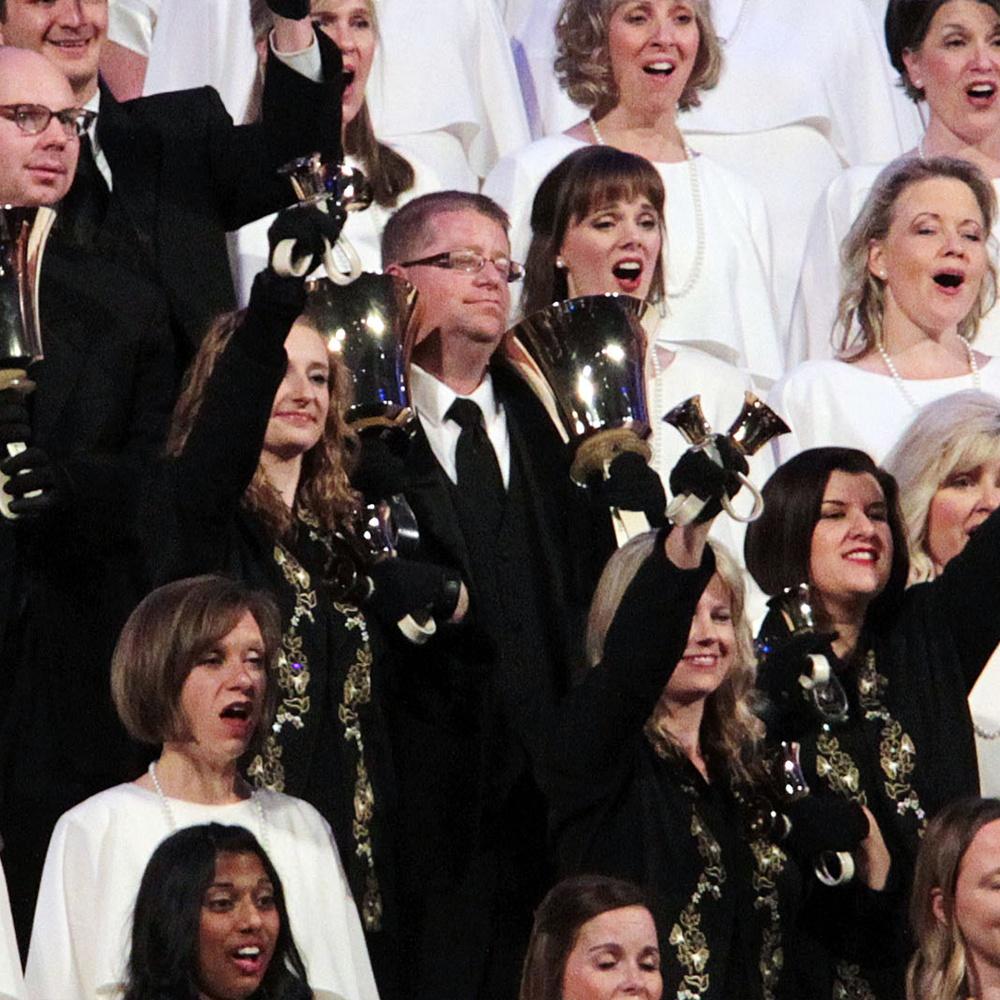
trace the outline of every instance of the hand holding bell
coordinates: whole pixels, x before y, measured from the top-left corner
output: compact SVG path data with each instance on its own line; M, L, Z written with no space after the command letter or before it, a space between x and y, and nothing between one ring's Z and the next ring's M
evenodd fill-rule
M789 432L787 424L751 392L746 392L743 407L724 437L713 432L702 411L699 396L694 396L675 407L664 416L663 420L677 428L692 447L688 450L704 452L716 465L735 473L739 482L753 493L753 507L748 515L740 515L731 504L731 495L726 488L711 497L704 497L692 492L677 493L667 508L667 515L676 524L683 525L708 518L700 516L712 499L716 499L731 517L740 522L748 522L758 519L763 509L763 501L760 493L747 478L746 458L754 454L776 435ZM740 454L744 468L735 462L734 454ZM721 445L725 440L731 449Z
M271 268L282 277L304 277L316 269L339 238L346 219L346 213L340 206L334 205L325 211L314 205L300 204L281 210L268 230L269 258Z

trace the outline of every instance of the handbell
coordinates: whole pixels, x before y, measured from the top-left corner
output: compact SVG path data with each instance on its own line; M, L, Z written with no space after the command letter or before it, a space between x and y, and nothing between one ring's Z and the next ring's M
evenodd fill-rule
M774 437L790 430L785 422L753 393L747 390L741 411L725 435L732 445L749 458ZM662 419L676 428L693 449L704 451L716 464L723 465L721 454L716 444L716 437L701 408L700 396L695 395L674 407ZM667 507L667 515L676 524L683 525L693 523L709 501L693 494L681 494L673 499ZM730 517L739 522L748 523L757 519L763 511L763 499L760 492L742 472L736 472L741 484L749 490L753 498L753 505L749 514L739 514L727 494L722 495L720 502Z
M330 163L319 152L290 161L279 169L279 173L289 178L296 197L301 205L312 205L327 213L332 205L345 214L363 211L370 207L373 200L373 188L361 171L344 163ZM333 247L326 239L323 263L327 278L336 284L349 284L363 272L359 254L347 238L342 233ZM279 274L302 277L309 264L308 258L297 262L294 256L295 244L293 240L282 240L274 250L272 265ZM337 254L344 259L346 270L338 265Z

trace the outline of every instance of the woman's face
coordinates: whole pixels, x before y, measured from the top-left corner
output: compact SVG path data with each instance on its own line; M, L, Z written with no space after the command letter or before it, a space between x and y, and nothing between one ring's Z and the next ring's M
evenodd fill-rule
M220 853L216 859L214 878L204 895L201 906L198 951L198 974L199 1000L245 1000L258 990L273 955L280 927L274 889L259 857L253 853Z
M935 11L926 35L917 51L904 51L903 58L910 81L924 91L932 116L956 136L969 142L975 142L1000 127L1000 16L989 4L973 0L950 0Z
M312 328L299 320L294 324L285 341L287 360L286 373L275 396L262 450L274 458L286 460L301 456L314 447L323 435L330 405L330 359L326 345L321 336Z
M693 617L684 654L678 662L665 690L666 700L677 704L688 704L705 699L717 690L732 668L736 650L736 637L732 606L732 595L720 577L716 573L700 597Z
M563 976L562 993L564 1000L612 1000L619 997L637 997L643 1000L660 1000L663 988L660 970L660 959L656 931L652 916L644 906L628 906L602 913L582 925L567 960Z
M810 563L810 584L833 622L859 623L870 601L885 589L892 566L893 545L884 493L876 478L868 473L850 473L835 469L831 474L825 487L819 518L812 533Z
M233 629L213 646L189 672L181 689L180 708L188 729L190 745L198 757L222 768L243 755L259 723L265 694L266 676L264 641L256 621L250 611L245 611Z
M645 299L649 292L662 244L660 215L648 199L641 197L628 201L619 201L602 206L581 219L577 219L567 227L559 253L567 272L570 296L619 292Z
M903 190L894 204L888 233L884 239L872 241L869 251L869 269L885 286L885 326L888 335L898 325L932 335L955 330L975 307L988 265L984 219L972 189L962 181L948 177L933 177L912 184Z
M636 109L644 115L674 110L690 78L699 49L700 33L695 17L693 0L625 0L612 11L608 26L608 47L611 71L619 93L619 106Z
M963 550L972 532L982 524L993 510L1000 506L1000 454L973 468L956 469L944 480L932 498L928 512L926 548L936 571L940 572L952 558Z
M974 981L982 981L984 971L996 968L1000 962L1000 820L995 820L982 827L976 834L962 859L955 888L954 917L965 943L967 961L974 974ZM934 911L940 919L947 919L937 904Z
M377 40L374 21L370 5L366 0L312 0L312 18L324 33L334 41L342 55L346 86L342 100L343 126L354 120L363 105L367 81L371 68Z

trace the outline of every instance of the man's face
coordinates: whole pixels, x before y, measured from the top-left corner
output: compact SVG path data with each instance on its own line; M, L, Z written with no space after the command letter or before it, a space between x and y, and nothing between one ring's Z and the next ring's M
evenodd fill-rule
M79 139L69 136L63 124L53 117L45 129L34 135L25 133L15 121L0 116L0 203L22 206L52 205L63 197L72 183L79 151ZM0 52L0 107L23 104L42 105L52 111L75 107L74 95L65 77L44 58L31 52L2 48Z
M419 338L433 331L439 331L442 353L461 348L462 341L497 347L505 331L510 295L507 281L490 259L479 272L471 272L428 265L421 265L399 268L399 272L418 289L423 316ZM412 259L421 259L452 250L473 250L487 257L510 256L510 245L504 230L496 221L470 208L437 214L428 228L425 241L412 252Z
M82 104L91 98L97 87L98 62L108 26L108 0L6 0L6 18L0 25L0 40L3 44L32 50L45 56L64 73L75 93L77 103Z

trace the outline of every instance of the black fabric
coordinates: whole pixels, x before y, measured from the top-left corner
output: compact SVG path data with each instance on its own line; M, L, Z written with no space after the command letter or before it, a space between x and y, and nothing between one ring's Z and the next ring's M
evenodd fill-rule
M462 496L478 513L484 529L490 537L496 537L502 519L506 497L502 476L496 454L485 429L482 409L471 399L456 398L445 416L460 425L461 429L456 448L456 467L459 490Z
M175 391L173 359L165 305L156 290L78 249L47 247L40 301L45 358L30 369L38 389L28 398L33 442L57 462L72 484L72 501L59 512L31 522L0 522L0 782L0 829L6 844L3 857L20 946L26 949L37 886L51 829L61 813L95 792L139 774L144 757L127 739L110 702L108 664L119 630L145 589L138 552L137 515L139 486L144 471L161 446Z
M80 138L78 163L72 186L60 204L55 224L56 239L61 233L69 243L83 248L93 249L106 218L110 199L109 188L95 161L92 143L88 133Z

